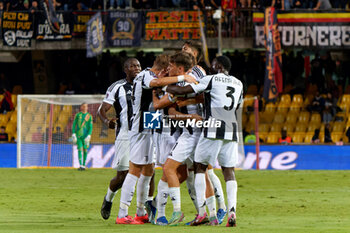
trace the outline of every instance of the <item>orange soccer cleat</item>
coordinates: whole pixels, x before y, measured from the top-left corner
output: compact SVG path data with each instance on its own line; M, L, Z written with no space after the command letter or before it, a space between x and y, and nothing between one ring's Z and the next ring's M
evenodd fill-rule
M145 223L138 221L134 219L130 216L127 216L123 218L118 218L118 216L115 223L118 224L129 224L140 225Z
M149 223L149 221L148 214L147 214L143 216L137 216L137 214L135 214L135 216L134 220L140 222L145 223Z

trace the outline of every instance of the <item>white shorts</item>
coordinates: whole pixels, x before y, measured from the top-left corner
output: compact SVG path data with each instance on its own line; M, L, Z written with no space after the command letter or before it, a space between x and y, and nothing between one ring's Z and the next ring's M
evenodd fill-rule
M238 160L238 143L233 141L217 139L204 138L202 133L201 135L195 152L194 161L197 163L205 164L206 165L211 164L209 165L215 166L216 160L218 160L220 166L225 167L236 167Z
M118 171L124 171L129 170L129 161L130 145L128 135L128 130L121 130L118 135L115 141L115 154L112 163L112 168L117 170Z
M143 165L152 164L153 162L154 149L153 146L152 134L144 134L136 132L130 131L129 130L130 150L130 161L135 164L139 165Z
M156 148L156 164L160 166L160 165L164 165L166 160L170 154L170 153L176 142L176 140L174 136L170 136L169 134L163 134L155 133L154 139L154 143Z
M186 133L182 133L175 144L171 151L170 155L167 157L181 163L187 162L185 163L190 167L192 166L194 157L195 150L199 139L200 133L201 132L197 132L192 134Z

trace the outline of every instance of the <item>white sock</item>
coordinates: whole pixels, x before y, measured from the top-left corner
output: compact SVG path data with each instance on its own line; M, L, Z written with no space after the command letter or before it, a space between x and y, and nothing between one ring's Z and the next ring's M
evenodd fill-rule
M156 218L159 218L163 216L165 216L165 212L167 201L169 195L169 191L168 184L165 182L161 180L159 180L157 194L157 198L156 196L157 202L157 207L158 217Z
M210 216L211 217L215 217L216 215L216 201L215 196L212 196L206 199L206 204L208 208Z
M199 209L198 213L201 217L202 216L206 213L205 204L205 195L206 189L205 174L203 173L197 173L195 176L195 187L197 199L197 201Z
M105 196L106 200L106 201L111 202L113 202L113 200L116 194L117 194L117 190L116 192L114 192L109 188L111 187L108 187L106 197Z
M145 176L141 174L137 186L137 215L140 216L144 216L146 213L144 205L147 200L148 195L149 191L149 186L152 176Z
M127 216L128 214L128 207L130 206L135 190L135 186L137 182L138 178L135 176L129 173L128 173L125 179L122 187L121 192L120 206L118 216L119 218L123 218Z
M181 202L180 187L169 187L169 195L172 201L173 205L173 210L174 212L178 212L181 211Z
M147 201L153 201L153 196L148 196L147 199Z
M226 182L226 188L228 204L228 211L230 212L232 208L233 207L236 212L237 196L237 181L235 180L230 180Z
M210 169L209 171L208 169L208 174L214 188L216 200L217 200L219 209L227 210L226 209L226 208L224 196L222 187L220 179L218 178L214 172L214 169Z
M194 171L189 171L188 177L186 181L187 186L189 194L193 203L194 204L198 214L199 209L198 208L198 206L197 200L194 184Z

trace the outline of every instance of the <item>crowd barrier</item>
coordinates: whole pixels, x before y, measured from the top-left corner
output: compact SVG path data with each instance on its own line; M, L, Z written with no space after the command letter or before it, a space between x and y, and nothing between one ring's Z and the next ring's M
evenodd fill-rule
M350 146L322 145L262 145L260 148L260 169L279 170L346 170L350 169ZM76 148L71 145L52 145L51 164L52 167L78 167L77 152ZM100 168L110 168L114 153L114 146L112 145L92 145L89 150L87 161L87 167ZM17 167L17 158L16 153L17 151L16 144L0 144L0 167ZM256 164L255 145L245 145L245 151L246 157L243 165L243 169L256 169ZM46 152L42 157L38 156L36 160L27 160L32 162L26 164L26 167L38 167L45 166L47 162ZM45 145L39 144L27 144L34 153ZM69 156L62 159L62 151Z

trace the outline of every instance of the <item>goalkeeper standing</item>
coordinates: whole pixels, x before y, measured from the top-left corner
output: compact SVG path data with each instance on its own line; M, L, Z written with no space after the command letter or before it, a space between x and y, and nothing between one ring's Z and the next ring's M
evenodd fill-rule
M85 164L87 156L87 151L90 145L91 136L93 127L92 115L88 112L88 106L86 103L82 103L80 107L80 112L76 114L74 120L72 128L72 137L73 143L77 144L78 150L79 162L80 166L77 170L85 170Z

